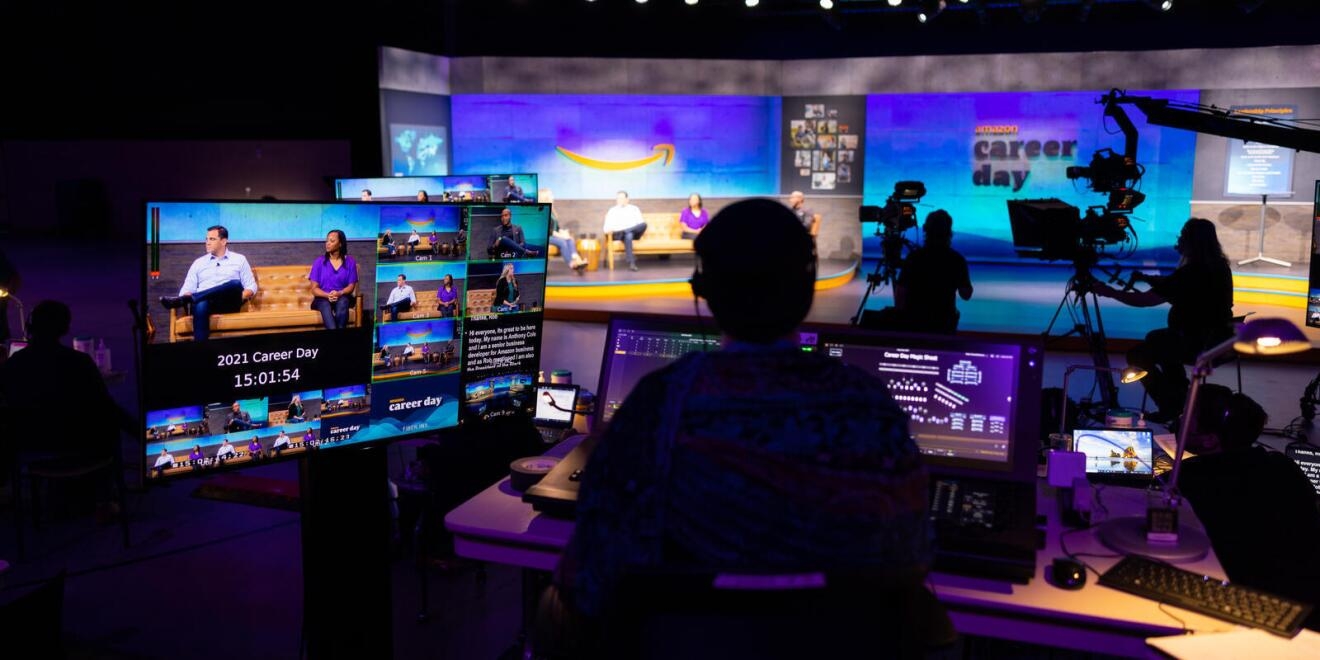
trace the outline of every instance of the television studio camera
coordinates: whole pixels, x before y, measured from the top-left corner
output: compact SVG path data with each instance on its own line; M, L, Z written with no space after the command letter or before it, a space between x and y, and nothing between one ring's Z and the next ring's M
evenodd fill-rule
M1084 337L1096 367L1108 368L1108 356L1098 298L1091 290L1093 283L1102 279L1130 291L1133 279L1123 280L1121 270L1116 263L1132 255L1137 247L1137 236L1131 221L1131 212L1145 200L1145 195L1136 189L1146 169L1137 162L1138 132L1121 106L1122 91L1114 90L1098 101L1105 105L1104 116L1114 119L1125 137L1123 154L1105 148L1095 152L1089 165L1069 167L1066 171L1068 179L1085 181L1089 190L1107 196L1105 204L1088 207L1084 215L1077 207L1053 198L1034 200L1008 200L1008 209L1014 247L1017 254L1047 261L1071 261L1073 270L1063 297L1043 334L1048 340L1062 311L1068 310L1074 326L1057 338L1078 334ZM1096 371L1103 404L1117 407L1117 391L1109 372ZM1106 266L1101 264L1102 257L1115 263Z
M867 275L867 288L861 300L856 314L851 320L854 325L859 324L868 299L876 289L886 284L891 284L896 280L904 258L904 250L913 248L913 243L905 237L905 233L917 225L916 205L926 194L926 187L922 181L898 181L883 206L860 206L858 215L859 223L876 222L875 236L881 239L881 256L873 272Z

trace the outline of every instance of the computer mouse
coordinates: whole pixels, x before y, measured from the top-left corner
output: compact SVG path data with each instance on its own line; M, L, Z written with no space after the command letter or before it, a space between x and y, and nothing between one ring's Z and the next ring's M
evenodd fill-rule
M1076 590L1083 588L1086 583L1086 568L1078 561L1064 557L1054 558L1050 569L1049 582L1055 586L1063 589Z

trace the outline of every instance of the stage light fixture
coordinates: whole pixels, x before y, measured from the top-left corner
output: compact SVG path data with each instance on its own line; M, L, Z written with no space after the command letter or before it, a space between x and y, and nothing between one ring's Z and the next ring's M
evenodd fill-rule
M690 6L694 6L698 4L699 0L685 0L685 3Z
M833 8L834 4L833 0L820 0L819 5L822 9L829 10Z
M646 4L647 0L635 0L637 4Z
M926 23L938 16L946 7L946 0L922 0L921 8L917 16L919 22Z
M887 0L888 5L892 7L897 7L901 5L902 4L902 0Z
M745 0L745 5L750 8L751 7L755 7L759 5L759 0Z

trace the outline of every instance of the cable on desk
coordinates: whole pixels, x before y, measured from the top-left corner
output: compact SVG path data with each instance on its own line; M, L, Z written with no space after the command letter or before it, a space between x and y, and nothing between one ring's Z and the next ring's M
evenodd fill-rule
M1088 528L1080 528L1063 532L1060 536L1060 547L1064 554L1070 559L1076 560L1091 572L1095 573L1097 577L1101 575L1101 572L1086 562L1081 560L1082 557L1101 558L1116 558L1124 556L1120 554L1080 553L1074 553L1069 550L1067 546L1067 535L1091 530Z
M1168 616L1176 621L1182 629L1183 634L1191 634L1192 631L1189 630L1184 620L1174 614L1166 608L1166 604L1162 601L1156 601L1159 609Z

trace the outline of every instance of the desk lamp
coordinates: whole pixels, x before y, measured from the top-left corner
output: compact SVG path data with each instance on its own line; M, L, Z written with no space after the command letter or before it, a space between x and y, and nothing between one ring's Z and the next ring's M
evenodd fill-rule
M1146 371L1137 367L1129 366L1122 368L1105 367L1083 364L1073 364L1066 368L1063 382L1062 401L1059 415L1060 423L1059 434L1067 434L1066 423L1066 418L1068 382L1072 373L1078 369L1093 370L1099 372L1121 373L1121 384L1128 384L1136 382L1144 378L1148 375Z
M1177 485L1187 440L1192 427L1200 387L1213 371L1213 361L1234 349L1240 354L1277 355L1306 351L1312 347L1296 324L1281 318L1262 318L1238 326L1234 336L1200 354L1193 365L1190 389L1182 414L1173 463L1169 478L1162 485L1162 506L1151 506L1145 519L1130 516L1107 521L1098 528L1100 539L1108 547L1124 554L1139 554L1169 561L1195 561L1205 557L1210 547L1208 537L1200 530L1184 526L1177 522L1177 513L1181 500Z
M21 335L21 339L27 339L26 318L24 308L20 299L16 296L6 287L0 286L0 299L11 299L16 303L19 314L19 320ZM7 319L0 319L0 323L7 323Z

